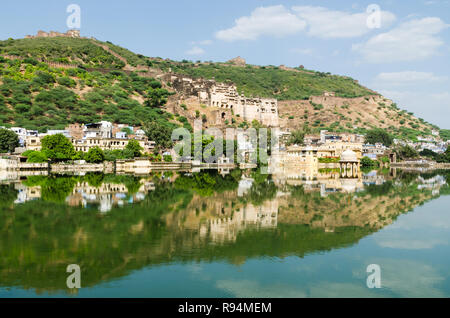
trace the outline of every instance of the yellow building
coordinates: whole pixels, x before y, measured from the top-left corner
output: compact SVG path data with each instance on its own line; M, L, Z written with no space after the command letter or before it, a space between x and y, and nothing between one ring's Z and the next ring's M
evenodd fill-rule
M354 151L359 161L362 157L362 153L363 147L362 143L355 143L349 142L335 141L333 142L329 142L321 145L317 147L317 154L318 158L329 157L334 157L339 158L345 151L349 150Z

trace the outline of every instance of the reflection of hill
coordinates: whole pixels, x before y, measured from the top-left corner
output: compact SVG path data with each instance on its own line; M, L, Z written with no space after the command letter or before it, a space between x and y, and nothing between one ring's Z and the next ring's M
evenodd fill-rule
M373 186L355 196L350 194L331 194L324 198L312 193L305 194L300 188L290 188L291 196L267 196L273 192L267 180L255 178L257 185L243 198L237 197L237 189L230 186L223 192L216 192L206 197L168 183L157 184L155 191L150 192L143 201L120 208L113 208L107 215L100 215L94 210L68 206L64 204L37 200L18 205L5 204L0 206L0 281L2 286L19 286L51 291L66 290L65 282L67 277L65 270L68 264L80 264L82 271L82 286L87 287L127 275L132 271L148 266L177 262L208 262L220 260L238 264L250 258L300 256L349 246L394 220L399 215L432 197L430 190L417 190L417 184L408 182L404 185ZM1 186L1 193L14 201L13 187ZM268 200L262 200L260 195L265 195Z
M431 191L422 191L418 189L417 184L394 186L390 181L382 185L373 185L366 187L364 192L353 194L338 193L324 197L320 196L320 192L312 193L302 194L302 187L291 187L293 195L280 199L280 211L278 221L280 223L299 224L308 224L314 227L320 227L331 231L335 228L346 226L369 227L373 229L379 229L393 222L399 214L410 210L432 197Z

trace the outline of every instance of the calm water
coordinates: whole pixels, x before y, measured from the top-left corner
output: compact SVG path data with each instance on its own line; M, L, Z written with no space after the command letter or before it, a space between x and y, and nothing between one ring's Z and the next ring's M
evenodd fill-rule
M425 174L401 172L370 172L358 179L341 179L331 171L310 179L261 175L256 172L233 171L225 177L211 171L192 174L175 173L155 174L146 178L111 175L4 177L0 187L0 297L414 297L450 297L450 192L450 172L439 171ZM66 287L66 267L70 264L80 264L82 288L74 292ZM366 284L368 264L378 264L381 268L382 289L369 289Z

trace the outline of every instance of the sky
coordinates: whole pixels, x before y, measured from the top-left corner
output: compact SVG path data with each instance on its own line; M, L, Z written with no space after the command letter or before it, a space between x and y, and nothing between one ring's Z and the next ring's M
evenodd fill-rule
M73 3L80 7L80 29L82 36L94 37L103 41L109 41L146 56L169 58L176 60L226 61L237 56L244 57L249 64L298 66L303 65L308 69L350 76L396 102L400 108L405 109L424 119L445 129L450 129L450 0L319 1L279 0L175 0L117 1L46 0L34 1L15 0L2 3L0 10L0 39L21 38L28 34L35 34L38 30L63 32L67 30L68 6Z

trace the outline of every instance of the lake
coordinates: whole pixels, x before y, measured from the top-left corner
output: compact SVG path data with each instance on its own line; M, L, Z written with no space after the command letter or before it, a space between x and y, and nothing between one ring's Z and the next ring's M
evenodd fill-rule
M367 171L358 178L344 179L332 171L327 171L319 178L292 178L261 174L258 170L246 171L234 170L224 176L211 170L197 173L162 172L143 177L136 176L99 174L34 176L6 179L0 182L0 297L450 297L450 171L419 172L385 171ZM66 282L69 275L66 270L69 264L77 264L81 271L81 289L68 289ZM369 288L367 267L372 264L379 265L381 288Z

